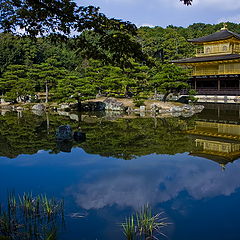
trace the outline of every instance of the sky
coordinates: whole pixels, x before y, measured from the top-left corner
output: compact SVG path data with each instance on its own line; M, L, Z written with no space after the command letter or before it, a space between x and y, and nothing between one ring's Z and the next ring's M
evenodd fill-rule
M99 6L102 12L108 16L132 22L138 26L151 26L149 27L158 26L165 27L170 25L186 27L194 23L206 23L215 24L221 22L228 22L226 21L240 23L240 0L193 0L193 6L187 6L178 0L77 0L76 2L80 5L88 5Z

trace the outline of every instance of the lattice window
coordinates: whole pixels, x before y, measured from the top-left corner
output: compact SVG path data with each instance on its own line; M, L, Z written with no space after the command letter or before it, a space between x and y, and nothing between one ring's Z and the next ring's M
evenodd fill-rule
M228 48L225 44L222 48L222 51L225 52L229 49Z
M209 47L206 48L206 53L211 53L211 48Z

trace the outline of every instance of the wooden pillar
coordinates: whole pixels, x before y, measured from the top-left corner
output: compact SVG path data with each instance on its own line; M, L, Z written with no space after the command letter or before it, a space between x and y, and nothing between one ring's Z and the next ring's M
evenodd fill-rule
M195 78L194 84L194 88L196 92L197 86L197 80Z
M218 81L218 91L220 91L221 83L220 84L220 79L216 80Z

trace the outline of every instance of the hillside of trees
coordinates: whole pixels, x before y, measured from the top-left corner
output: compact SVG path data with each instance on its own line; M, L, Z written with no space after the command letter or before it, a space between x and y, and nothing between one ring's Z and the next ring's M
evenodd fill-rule
M171 60L194 56L195 51L194 46L186 40L210 34L220 29L224 24L213 25L209 24L197 23L185 28L170 25L166 28L158 27L151 28L147 27L141 27L133 34L120 30L107 29L104 35L92 30L86 30L77 36L60 39L56 36L40 37L35 38L28 36L18 36L11 33L0 33L0 94L9 102L26 101L37 101L36 94L40 92L50 91L50 100L59 102L74 101L78 98L82 100L95 97L97 93L108 96L145 98L157 93L170 93L187 87L188 71L170 64ZM240 34L240 24L228 23L228 29Z

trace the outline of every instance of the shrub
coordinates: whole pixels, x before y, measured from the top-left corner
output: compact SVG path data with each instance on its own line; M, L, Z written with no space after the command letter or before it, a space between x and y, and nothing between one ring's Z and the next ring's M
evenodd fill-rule
M145 101L142 99L134 99L133 102L136 107L145 106Z

